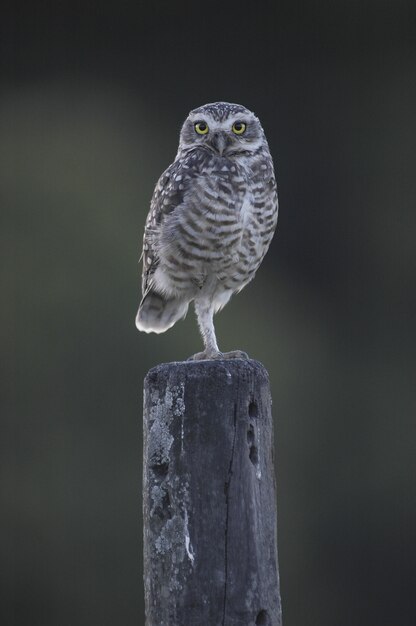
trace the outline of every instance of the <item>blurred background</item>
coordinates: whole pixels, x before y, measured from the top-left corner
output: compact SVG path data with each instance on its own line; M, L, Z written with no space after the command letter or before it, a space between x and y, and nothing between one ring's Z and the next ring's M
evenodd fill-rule
M416 622L416 444L416 186L415 163L416 99L416 4L408 0L331 0L242 3L142 2L39 2L6 3L1 10L0 170L1 174L1 472L2 624L16 626L143 626L141 517L142 383L146 371L157 363L184 359L202 347L193 313L166 334L148 336L136 332L134 318L139 299L141 237L154 183L175 156L180 127L189 110L206 102L223 100L245 104L260 116L276 163L280 201L279 229L255 281L231 302L215 321L221 349L243 349L268 367L272 384L278 482L280 573L285 626L414 626Z

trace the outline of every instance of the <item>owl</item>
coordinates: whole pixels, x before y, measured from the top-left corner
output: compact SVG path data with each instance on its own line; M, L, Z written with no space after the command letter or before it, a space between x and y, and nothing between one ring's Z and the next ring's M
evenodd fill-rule
M278 211L277 189L272 159L263 129L255 114L243 106L224 102L216 102L199 107L190 112L181 129L178 152L174 161L161 176L155 187L144 231L143 248L142 298L136 318L136 326L140 331L162 333L186 315L190 302L194 303L196 315L205 350L194 355L191 359L249 358L243 351L223 353L218 348L213 320L213 315L225 306L233 294L242 290L253 278L268 249L276 227Z

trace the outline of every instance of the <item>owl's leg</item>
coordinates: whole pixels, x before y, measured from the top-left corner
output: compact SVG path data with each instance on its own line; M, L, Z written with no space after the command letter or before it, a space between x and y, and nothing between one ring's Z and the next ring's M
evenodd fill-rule
M195 299L195 309L200 330L203 339L205 350L192 356L187 360L207 360L216 359L214 360L239 358L248 359L248 355L244 352L238 350L236 351L225 353L220 352L217 344L215 330L213 320L214 310L214 306L212 302L206 299Z
M209 300L204 298L204 299L195 299L195 310L199 327L204 344L204 351L194 355L188 360L203 360L223 358L217 344L215 330L213 321L214 309L214 305Z

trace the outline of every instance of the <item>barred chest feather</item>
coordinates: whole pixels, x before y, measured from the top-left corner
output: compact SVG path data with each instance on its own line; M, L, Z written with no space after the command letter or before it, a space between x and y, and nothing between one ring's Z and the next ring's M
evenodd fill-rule
M232 292L240 290L252 279L268 248L275 228L277 217L277 197L272 162L269 154L264 152L249 157L241 156L237 159L225 158L202 151L194 152L175 176L183 188L183 199L179 207L165 218L160 230L158 250L160 262L154 276L155 285L166 293L184 294L202 291L212 292L224 290Z

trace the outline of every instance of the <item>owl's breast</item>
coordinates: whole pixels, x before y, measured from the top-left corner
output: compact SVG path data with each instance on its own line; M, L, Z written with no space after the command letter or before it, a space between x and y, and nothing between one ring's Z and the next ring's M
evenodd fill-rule
M253 182L245 168L239 168L224 159L217 166L192 179L187 186L180 205L164 219L159 235L158 254L160 261L159 276L163 271L163 280L174 286L176 291L199 289L217 280L226 289L237 290L253 276L264 254L264 238L262 234L262 225L258 220L259 206L263 201L256 192L261 187L260 183Z
M196 261L200 259L212 260L220 257L221 253L236 242L241 233L243 227L241 210L246 194L246 190L236 185L230 176L220 175L215 171L209 174L195 179L184 195L183 201L164 224L164 242L175 246L178 253L185 257L191 257Z

